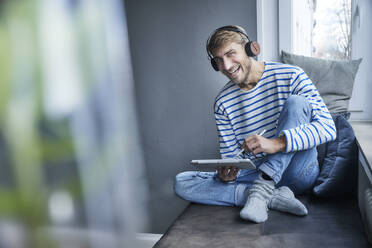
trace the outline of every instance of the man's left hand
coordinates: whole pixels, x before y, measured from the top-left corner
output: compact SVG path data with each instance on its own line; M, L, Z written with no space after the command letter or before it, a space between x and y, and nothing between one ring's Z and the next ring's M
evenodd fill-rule
M219 166L217 170L218 174L217 174L220 179L224 182L228 182L235 181L238 173L240 169L234 166Z
M261 152L264 152L268 154L273 154L281 151L285 151L286 145L286 140L285 136L277 137L279 138L269 139L259 135L253 135L246 138L242 146L243 150L244 148L246 152L252 152L253 154L257 154Z

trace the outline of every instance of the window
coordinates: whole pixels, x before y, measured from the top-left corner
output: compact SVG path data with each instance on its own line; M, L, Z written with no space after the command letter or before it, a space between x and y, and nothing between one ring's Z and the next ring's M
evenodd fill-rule
M325 1L309 0L299 0L291 2L293 19L292 24L292 48L294 53L303 55L329 59L333 59L346 60L351 58L351 0L329 0Z
M330 59L351 60L351 0L328 0L326 1L315 1L316 5L314 9L314 23L312 31L312 56L317 57Z
M370 26L372 22L372 16L369 10L372 10L372 1L368 0L278 0L278 15L279 27L278 31L279 43L279 55L281 50L307 56L319 57L321 58L343 60L363 58L355 79L353 94L350 101L349 110L352 114L350 119L354 120L372 120L372 108L370 102L370 93L372 89L372 83L369 70L372 59L372 55L368 49L371 42L372 32ZM311 34L310 42L306 37ZM308 22L312 23L311 28L309 28ZM311 13L306 16L306 12Z

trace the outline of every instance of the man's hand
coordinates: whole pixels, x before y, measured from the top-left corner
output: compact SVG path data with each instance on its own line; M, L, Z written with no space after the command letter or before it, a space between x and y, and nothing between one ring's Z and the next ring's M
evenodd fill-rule
M280 151L285 151L286 145L286 140L285 136L282 136L278 138L270 139L264 137L259 135L253 135L246 138L242 146L243 150L244 148L246 152L251 152L254 154L261 153L259 152L264 152L268 154L271 154L276 153Z
M218 174L218 176L221 181L226 182L234 181L236 178L237 174L240 169L234 166L225 166L221 167L221 166L217 168Z

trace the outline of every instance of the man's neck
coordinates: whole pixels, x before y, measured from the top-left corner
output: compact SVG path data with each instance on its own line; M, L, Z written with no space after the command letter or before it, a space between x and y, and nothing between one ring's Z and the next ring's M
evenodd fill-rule
M253 89L257 84L257 83L261 78L265 69L265 63L263 62L259 62L253 59L252 60L250 71L247 79L245 83L238 86L241 88L241 89L247 91Z

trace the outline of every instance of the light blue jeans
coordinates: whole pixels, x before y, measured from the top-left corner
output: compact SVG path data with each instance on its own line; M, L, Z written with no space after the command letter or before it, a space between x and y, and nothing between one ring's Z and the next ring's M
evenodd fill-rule
M240 206L244 205L246 196L245 192L259 176L260 171L270 176L276 182L276 187L287 186L296 194L300 194L312 188L319 173L319 168L317 158L317 149L314 147L310 149L296 152L271 154L260 160L255 162L257 169L253 170L241 170L234 182L225 183L219 180L216 172L208 172L190 171L179 173L175 178L174 189L177 195L186 200L193 202L211 205ZM280 131L296 127L302 124L310 122L312 108L308 101L302 96L292 95L286 101L279 117L276 137L280 135Z

